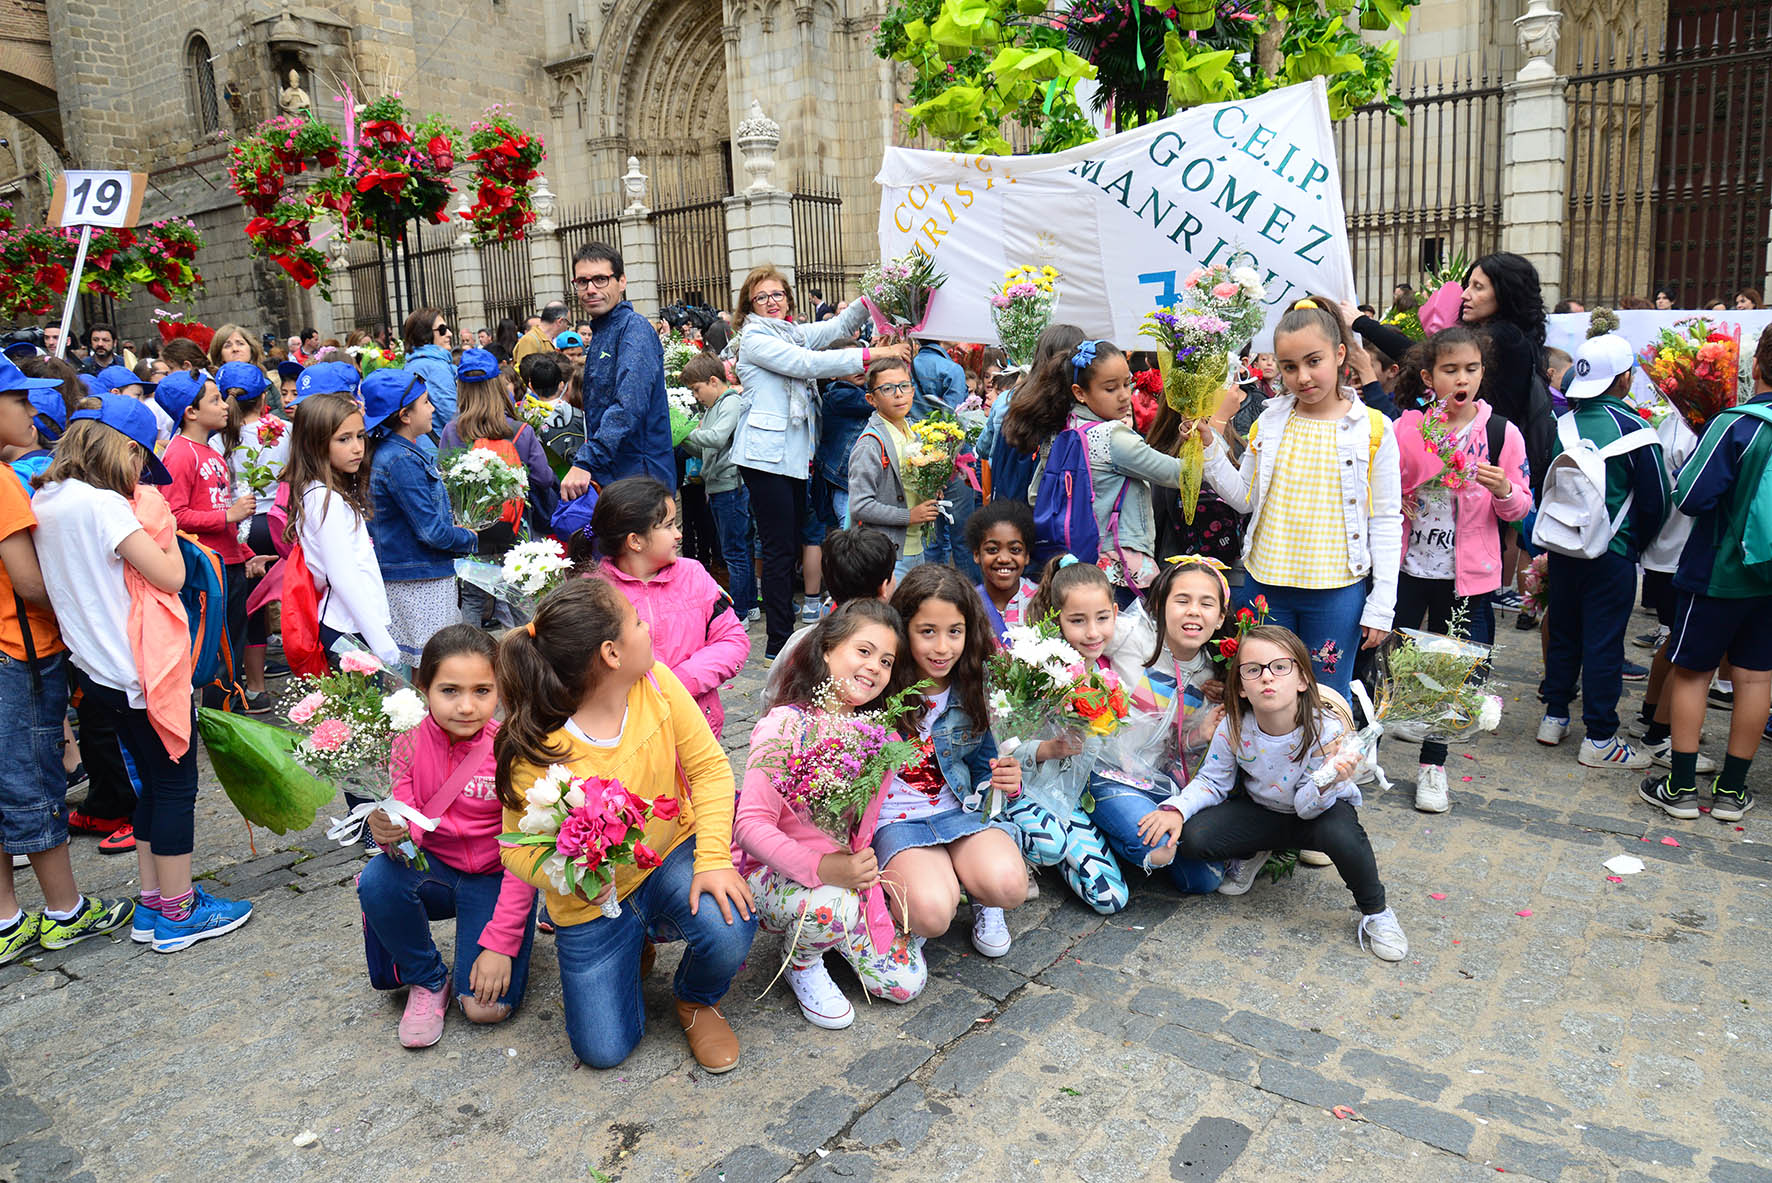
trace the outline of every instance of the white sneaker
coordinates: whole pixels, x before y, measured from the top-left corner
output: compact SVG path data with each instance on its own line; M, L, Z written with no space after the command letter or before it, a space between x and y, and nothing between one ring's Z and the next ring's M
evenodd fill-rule
M1356 935L1362 949L1370 948L1371 952L1380 959L1391 962L1401 961L1407 956L1409 951L1407 939L1392 909L1388 907L1379 914L1363 916L1358 925Z
M747 626L759 623L763 618L762 610L758 607L753 607L746 615L744 622Z
M1549 746L1556 746L1568 735L1570 719L1545 715L1541 721L1536 734L1537 742Z
M1578 753L1578 761L1582 766L1598 768L1619 768L1642 771L1652 767L1651 756L1645 751L1639 751L1615 735L1602 743L1584 738Z
M1267 861L1269 851L1260 851L1245 859L1239 860L1229 860L1226 865L1225 875L1216 892L1230 896L1238 896L1248 892Z
M1005 914L1002 908L975 906L972 942L976 950L985 957L994 958L1004 956L1011 948L1012 938L1007 926Z
M1445 768L1439 765L1421 764L1419 770L1414 805L1418 811L1433 813L1446 813L1450 810L1449 791Z
M1656 744L1648 745L1643 749L1656 766L1671 769L1671 737ZM1703 774L1716 773L1718 766L1714 760L1699 753L1696 757L1696 772Z
M830 1030L840 1030L850 1027L855 1019L852 1005L831 977L822 960L804 969L790 968L786 975L804 1017L815 1026Z

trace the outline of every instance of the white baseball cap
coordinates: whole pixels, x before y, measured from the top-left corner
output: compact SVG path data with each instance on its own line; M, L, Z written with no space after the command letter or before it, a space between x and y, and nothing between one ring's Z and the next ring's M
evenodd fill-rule
M1589 339L1582 345L1568 374L1568 388L1563 392L1567 400L1583 399L1603 395L1619 375L1629 372L1636 363L1635 351L1626 339L1615 333L1608 333Z

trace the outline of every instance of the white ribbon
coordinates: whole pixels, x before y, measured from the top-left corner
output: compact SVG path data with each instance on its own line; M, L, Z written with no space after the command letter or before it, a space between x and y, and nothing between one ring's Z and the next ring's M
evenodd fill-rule
M369 813L380 809L392 819L433 832L439 824L439 819L429 818L412 806L391 797L385 800L372 800L359 803L343 818L333 818L325 837L349 845L359 841Z

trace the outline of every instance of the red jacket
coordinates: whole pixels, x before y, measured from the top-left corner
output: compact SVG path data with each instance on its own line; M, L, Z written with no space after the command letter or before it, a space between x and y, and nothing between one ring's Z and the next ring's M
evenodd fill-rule
M224 563L230 565L244 563L252 554L237 538L238 525L227 521L226 512L231 502L231 473L223 457L207 445L178 433L168 444L162 459L172 478L171 484L165 487L165 497L180 531L193 535L201 543L216 551Z

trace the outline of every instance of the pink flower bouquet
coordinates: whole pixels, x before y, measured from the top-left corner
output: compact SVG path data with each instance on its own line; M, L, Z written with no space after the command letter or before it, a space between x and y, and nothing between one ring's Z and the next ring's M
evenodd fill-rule
M563 895L578 893L591 900L610 886L618 866L631 865L645 870L659 866L663 858L641 840L649 816L667 820L677 816L681 805L674 797L662 796L648 802L631 792L618 780L595 777L574 778L565 766L553 765L531 785L526 795L526 810L516 830L499 835L501 845L536 849L535 866L547 876L555 891ZM620 906L612 894L601 906L604 917L620 916Z

